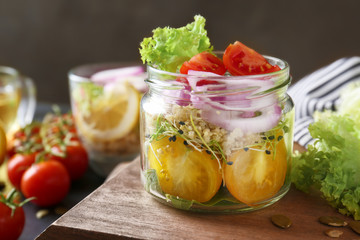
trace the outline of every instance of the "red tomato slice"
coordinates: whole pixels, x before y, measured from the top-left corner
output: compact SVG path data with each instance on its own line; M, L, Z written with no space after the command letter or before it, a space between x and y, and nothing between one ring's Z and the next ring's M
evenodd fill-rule
M199 80L196 84L196 86L202 86L210 84L218 84L218 82L216 81L201 79L203 80ZM187 79L185 78L180 78L176 79L176 81L188 86L190 86L190 85Z
M177 77L176 81L181 83L185 85L189 85L189 83L187 79L182 77L178 78Z
M269 73L281 70L278 66L273 66L269 63L267 61L262 55L238 41L237 40L234 44L230 44L225 51L223 58L223 62L228 71L233 75L239 76L240 75L253 75Z
M208 52L203 52L194 56L188 61L183 63L180 69L180 73L184 74L188 74L188 71L191 70L200 71L211 72L216 74L221 75L225 74L226 70L226 69L221 59L212 54Z

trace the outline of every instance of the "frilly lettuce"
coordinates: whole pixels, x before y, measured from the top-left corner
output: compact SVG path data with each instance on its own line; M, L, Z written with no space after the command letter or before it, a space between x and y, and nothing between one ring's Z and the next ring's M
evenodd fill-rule
M164 27L166 28L156 28L153 32L153 37L144 38L141 44L140 52L143 63L155 66L160 69L166 71L175 72L180 65L195 55L204 51L211 51L212 49L209 38L207 36L207 32L205 29L205 18L199 15L194 16L195 21L189 24L184 27L176 28Z
M360 121L360 81L354 81L356 82L352 82L349 84L342 90L340 98L340 103L338 107L338 112L341 114L351 114L353 119Z
M320 190L325 198L330 204L338 209L340 213L353 216L355 220L360 220L360 97L360 84L355 85L353 84L347 88L341 98L341 103L337 112L316 112L314 116L315 122L309 126L309 130L312 136L316 141L313 145L309 145L307 151L301 154L297 153L293 156L292 180L296 187L304 192L309 191L310 187L314 187Z

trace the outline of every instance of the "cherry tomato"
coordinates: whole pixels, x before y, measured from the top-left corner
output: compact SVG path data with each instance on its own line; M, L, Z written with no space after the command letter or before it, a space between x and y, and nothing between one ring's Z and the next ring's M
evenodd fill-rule
M238 200L250 206L255 205L260 202L272 197L280 190L284 183L287 171L287 151L284 139L282 139L276 143L274 140L266 145L266 151L262 150L259 146L250 148L252 149L240 149L235 152L229 157L228 161L233 163L232 165L224 164L224 179L228 190ZM284 134L280 131L279 131L275 139Z
M205 151L200 152L194 149L193 147L184 145L184 139L179 138L179 139L173 142L169 142L168 138L160 138L160 140L151 142L151 148L155 151L149 150L148 155L151 168L155 169L157 173L159 183L161 188L165 193L180 197L189 200L195 200L199 202L205 202L210 200L218 191L222 182L222 174L219 168L218 162L209 154Z
M43 141L45 145L51 143L52 146L54 141L54 140L59 141L59 140L72 141L79 141L79 137L78 137L76 128L74 124L74 119L72 115L70 114L63 114L61 115L49 115L44 124L42 130Z
M14 133L13 137L8 143L7 154L10 159L14 154L19 153L29 153L38 152L42 150L43 148L42 143L42 139L40 135L40 123L32 123L19 130Z
M223 62L227 70L233 75L253 75L269 73L281 70L278 66L273 66L269 63L267 61L262 55L238 41L237 40L234 44L230 44L225 51L223 58Z
M56 146L52 147L51 152L53 153L52 158L62 163L65 167L69 173L71 180L75 180L81 178L85 173L87 169L88 165L88 155L85 149L79 142L74 142L78 144L66 146L66 148L64 152L61 148L62 147ZM63 157L62 157L58 155L63 155Z
M1 195L0 204L0 238L6 240L14 240L18 239L22 232L25 224L25 215L23 209L11 200L10 200L4 197L6 196ZM12 214L12 210L8 205L10 204L16 207L15 211Z
M21 179L24 173L27 169L31 167L31 165L35 162L35 158L37 153L23 154L18 153L18 154L13 155L9 160L7 167L8 176L10 181L15 188L19 190L20 189Z
M188 61L183 63L180 69L180 73L184 74L188 74L188 71L191 70L199 71L212 72L216 74L221 75L225 74L226 70L226 69L221 59L212 54L208 52L203 52L194 56Z
M35 199L31 201L38 205L43 207L50 206L54 205L62 201L66 196L70 188L70 177L66 169L62 164L57 161L53 160L49 160L47 161L41 162L33 165L25 171L21 180L21 190L23 194L26 198L35 197Z
M28 125L23 128L22 128L18 130L14 133L14 138L24 138L28 136L35 135L39 134L40 130L40 123L36 123L36 122L32 124L30 124Z

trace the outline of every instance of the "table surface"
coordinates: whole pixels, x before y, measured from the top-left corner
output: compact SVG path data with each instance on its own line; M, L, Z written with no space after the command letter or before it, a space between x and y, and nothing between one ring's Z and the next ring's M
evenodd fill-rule
M24 229L22 234L18 240L33 240L50 225L57 219L61 216L55 213L55 208L60 206L66 209L70 209L92 192L103 183L105 179L97 175L89 168L85 174L82 178L76 181L72 182L71 188L69 193L65 199L61 203L56 206L52 208L42 208L30 203L24 205L24 209L26 217L26 221ZM47 103L38 103L35 115L33 120L42 120L43 116L47 113L52 111L52 105ZM49 214L44 217L40 219L36 219L36 212L42 209L49 209ZM59 105L59 106L63 113L67 112L69 109L69 105Z

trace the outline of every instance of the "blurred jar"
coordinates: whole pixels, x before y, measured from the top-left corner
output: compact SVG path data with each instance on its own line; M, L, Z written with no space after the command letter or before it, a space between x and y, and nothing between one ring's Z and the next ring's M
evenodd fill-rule
M32 79L23 75L17 70L13 68L5 66L0 66L0 123L2 127L5 131L8 137L15 131L20 127L22 127L32 122L34 116L36 105L36 89Z
M262 208L275 202L285 195L290 186L290 169L293 144L293 125L294 119L293 102L286 92L290 83L289 66L285 61L271 57L266 57L269 62L280 67L280 71L261 75L241 76L222 76L205 72L199 72L186 75L162 71L148 66L148 77L146 81L150 89L144 96L141 103L141 124L140 129L142 149L141 156L142 181L147 192L162 202L177 208L188 210L218 212L244 212Z
M139 113L140 99L147 88L144 82L145 74L142 66L130 66L124 67L124 64L118 63L102 63L76 67L69 72L69 78L71 105L78 133L82 141L90 156L90 165L95 172L100 175L106 177L114 168L118 163L133 160L139 153L140 146L139 139Z

